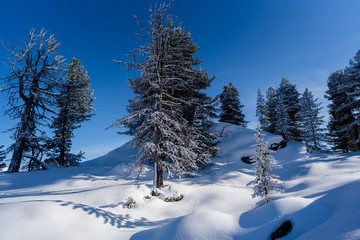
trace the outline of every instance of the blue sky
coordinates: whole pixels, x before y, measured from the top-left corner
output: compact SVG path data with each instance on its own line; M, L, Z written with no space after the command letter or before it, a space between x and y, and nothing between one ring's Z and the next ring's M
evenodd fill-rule
M277 87L284 75L292 82L296 84L301 93L307 86L322 102L328 76L331 72L345 67L360 47L360 30L358 26L360 19L360 1L356 0L261 0L226 0L222 1L212 0L175 0L170 11L181 18L182 24L192 35L193 39L199 46L198 57L203 61L201 66L208 69L209 73L216 76L212 86L206 92L213 97L222 91L222 86L231 81L238 89L247 119L251 121L250 127L256 126L255 110L256 92L259 87L264 93L269 86ZM81 129L76 130L73 151L84 150L88 159L101 155L119 146L126 141L127 137L116 134L118 129L105 130L112 122L126 114L127 100L133 97L131 90L127 86L127 78L137 74L125 71L124 67L112 62L112 59L127 60L125 54L138 47L143 42L130 34L140 32L132 15L137 15L144 24L147 19L149 6L157 2L150 0L119 1L113 0L89 1L71 0L59 1L37 0L14 0L0 2L0 38L7 46L10 42L16 45L25 40L30 28L45 29L61 42L62 47L59 53L69 60L74 56L81 61L89 73L96 98L95 102L96 116L84 124ZM3 131L17 123L8 120L7 116L0 115L0 131ZM8 146L11 142L8 134L0 134L0 144ZM5 76L10 70L6 65L0 64L0 76ZM6 61L7 53L0 47L0 62ZM3 94L0 98L1 107L6 106L6 98Z

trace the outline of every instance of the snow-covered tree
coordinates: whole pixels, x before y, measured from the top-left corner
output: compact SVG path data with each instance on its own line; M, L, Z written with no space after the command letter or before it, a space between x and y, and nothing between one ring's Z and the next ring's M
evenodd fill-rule
M303 141L309 146L315 149L319 149L323 147L322 142L326 141L324 136L325 128L322 127L325 122L323 121L324 116L319 116L319 113L322 108L320 107L321 103L317 103L318 99L314 99L314 97L310 91L306 88L300 99L300 103L301 109L298 113L298 115L301 120L301 134Z
M276 102L277 100L276 108L277 118L275 128L275 133L283 136L287 140L293 140L300 141L301 139L300 120L297 114L300 110L299 99L299 94L297 90L295 85L290 83L290 82L287 78L283 77L281 83L279 87L276 91ZM284 113L286 114L279 114ZM286 124L286 126L283 125Z
M344 82L342 85L343 90L347 93L348 101L343 103L342 107L345 108L350 107L354 120L346 128L347 131L353 133L354 137L348 144L353 146L356 151L360 150L360 49L353 58L349 62L349 66L345 68L344 73Z
M3 151L4 145L1 145L0 148L0 172L2 168L6 167L6 163L4 161L6 157L6 154L4 150Z
M258 89L257 92L256 112L256 116L257 116L261 127L264 129L270 124L268 116L268 108L265 101L264 96L261 91L262 90Z
M254 189L253 197L259 196L265 198L265 202L268 203L271 201L270 195L272 191L280 191L280 185L278 181L278 176L270 173L273 169L279 168L281 167L277 164L272 156L273 151L268 148L268 143L264 139L264 134L261 133L261 128L260 126L256 128L256 132L255 137L256 135L257 142L255 146L255 154L253 159L254 161L254 166L256 177L255 175L254 185L253 189Z
M60 76L63 69L63 62L62 57L56 54L60 46L53 35L47 36L46 32L42 29L37 35L34 30L30 30L28 42L7 49L10 54L9 60L7 63L11 69L11 73L4 78L4 85L0 91L6 92L9 98L8 104L8 108L5 112L11 119L15 119L19 121L17 125L8 131L13 131L13 138L15 142L11 147L13 153L9 167L7 172L18 172L24 156L28 158L30 162L35 162L40 165L44 165L39 158L43 154L44 150L41 143L44 139L43 130L40 128L45 125L50 119L49 113L52 113L56 103L56 89L59 84Z
M93 110L92 104L94 97L93 92L90 88L90 79L87 72L84 68L79 60L75 58L73 58L69 66L63 82L60 87L60 93L57 99L57 106L58 110L57 115L54 119L51 127L53 130L55 136L50 142L48 147L52 149L46 162L62 166L73 166L78 164L83 156L83 153L76 154L70 153L72 142L74 135L73 131L81 126L82 122L89 120L92 115L91 111Z
M276 122L275 129L274 133L282 136L284 139L289 140L293 140L292 129L292 122L289 115L287 110L288 106L284 98L280 97L277 99L276 112Z
M341 70L334 72L329 76L327 84L328 88L325 97L331 102L328 106L330 115L330 119L328 124L329 136L329 141L332 146L332 150L340 150L344 152L355 151L359 149L355 143L355 135L353 130L352 132L350 126L355 120L351 106L349 96L345 90L344 82L346 82L344 72Z
M276 108L277 104L276 97L276 92L275 88L271 87L269 87L266 94L266 98L267 114L267 118L269 122L267 126L264 126L264 130L269 132L271 133L275 133L276 121L277 121Z
M131 110L129 114L115 122L112 126L121 126L125 127L136 126L133 132L132 146L140 148L139 154L133 166L142 169L146 161L154 161L154 185L158 188L163 187L163 170L165 169L170 175L174 172L179 175L192 174L197 169L199 164L210 162L211 153L202 151L201 132L194 128L184 116L184 106L188 106L192 102L176 92L187 90L194 92L194 78L206 72L202 70L197 70L193 68L197 60L192 58L185 61L190 37L179 25L174 22L172 15L167 14L170 4L163 3L150 9L149 28L142 27L143 35L148 42L132 53L132 63L125 63L129 70L134 69L140 70L140 76L129 79L129 85L136 95L135 99L130 100Z
M249 121L245 121L245 116L242 111L242 108L245 106L240 103L239 97L239 93L236 87L230 82L228 86L225 85L223 88L223 91L220 96L220 100L221 104L220 109L220 117L219 121L222 122L229 123L242 126L242 127L246 127L248 122Z

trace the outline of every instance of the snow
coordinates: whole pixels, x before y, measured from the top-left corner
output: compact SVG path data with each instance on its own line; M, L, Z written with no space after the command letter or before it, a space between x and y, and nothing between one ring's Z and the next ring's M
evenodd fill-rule
M307 153L304 145L300 143L290 142L286 148L276 151L273 156L283 168L274 170L283 184L283 192L273 194L273 201L265 205L260 204L261 198L252 198L252 186L248 185L254 178L253 166L240 161L241 156L250 156L254 153L255 131L228 124L221 123L214 126L214 131L221 131L224 127L224 135L219 145L221 157L216 159L213 165L200 171L200 176L189 178L165 179L165 186L159 197L143 198L150 195L152 188L152 169L151 165L140 177L139 182L135 182L133 175L128 175L128 168L135 157L136 151L126 144L97 159L83 163L79 167L63 168L55 167L45 171L11 173L0 173L0 239L130 239L134 240L169 239L268 239L271 233L285 220L290 220L294 225L292 232L282 239L360 239L360 158L357 152L344 154L320 152ZM265 141L272 143L281 141L282 137L266 134ZM161 199L183 195L183 200L176 202L166 202ZM131 209L126 208L125 204L131 196L136 203Z

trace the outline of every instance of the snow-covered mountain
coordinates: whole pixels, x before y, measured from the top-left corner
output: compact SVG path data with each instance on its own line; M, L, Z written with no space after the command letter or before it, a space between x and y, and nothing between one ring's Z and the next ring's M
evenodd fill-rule
M260 199L251 197L253 191L249 184L254 178L253 166L240 161L241 156L252 156L255 140L254 131L227 124L217 124L213 130L219 131L224 127L224 136L219 144L221 157L214 160L213 165L200 171L198 177L165 180L164 195L184 196L180 202L165 202L160 197L143 198L149 196L152 186L152 171L150 166L140 177L139 183L134 181L135 175L129 175L127 170L137 151L126 144L101 157L72 168L53 168L47 171L11 173L0 173L0 239L155 239L209 239L269 239L272 232L286 219L293 223L293 229L284 239L360 239L360 158L358 153L343 154L315 152L307 153L305 146L300 143L289 143L287 147L276 151L273 156L283 168L275 171L283 184L283 192L274 194L271 204L259 206ZM282 141L281 137L268 134L264 139L272 143ZM134 207L129 209L123 206L130 196L136 203Z

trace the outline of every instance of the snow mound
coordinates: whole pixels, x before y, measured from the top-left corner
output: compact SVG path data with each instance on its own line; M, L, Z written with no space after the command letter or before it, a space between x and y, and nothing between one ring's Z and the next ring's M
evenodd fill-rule
M228 240L233 239L234 235L240 229L236 223L237 218L231 215L220 212L214 211L207 211L205 212L195 212L179 218L169 223L162 227L142 232L133 236L130 240L137 240L146 239L150 240L167 239L179 240L186 239L209 240L219 240L217 239Z
M128 142L118 148L115 149L111 151L105 155L92 160L87 161L83 162L80 164L81 166L92 167L114 167L120 164L129 164L133 162L137 153L137 150L132 148L130 142Z
M135 178L126 174L129 165L133 162L136 149L132 149L128 143L99 158L82 163L79 167L61 168L53 168L47 171L23 172L12 174L0 173L0 239L34 239L39 240L56 239L87 239L91 240L104 239L110 240L125 239L147 240L156 239L162 240L191 239L243 239L247 240L268 239L273 231L283 222L289 219L293 224L293 230L282 239L288 240L299 239L360 239L360 158L359 153L331 153L317 152L307 153L303 143L289 142L286 148L277 150L273 155L283 168L275 170L274 174L279 175L284 187L282 193L274 193L270 204L258 206L262 199L250 197L253 191L250 183L254 178L253 166L242 162L240 158L247 155L252 156L255 142L255 131L228 124L221 123L213 125L214 132L224 132L219 145L220 157L215 159L211 166L200 171L198 176L191 178L177 178L165 181L166 188L161 191L163 196L183 196L183 200L176 202L166 202L159 197L147 198L152 190L152 165L147 170L136 183ZM280 142L282 137L266 133L265 140L271 144ZM137 203L130 209L123 206L130 197Z

